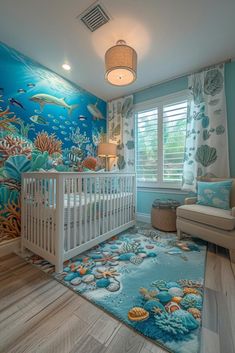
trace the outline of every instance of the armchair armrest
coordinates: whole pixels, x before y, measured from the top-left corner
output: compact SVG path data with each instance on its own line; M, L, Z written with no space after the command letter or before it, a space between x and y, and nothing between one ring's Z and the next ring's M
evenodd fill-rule
M231 214L234 218L235 216L235 207L233 207L231 211Z
M196 203L197 199L197 197L188 197L190 198L185 198L185 200L184 204L187 205L191 205Z

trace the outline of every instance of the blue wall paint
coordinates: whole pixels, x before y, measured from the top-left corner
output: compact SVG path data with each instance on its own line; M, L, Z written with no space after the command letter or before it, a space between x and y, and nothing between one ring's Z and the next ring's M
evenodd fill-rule
M234 145L235 123L235 61L232 62L225 65L225 87L227 103L228 130L229 142L230 162L230 166L231 176L235 176L235 152ZM138 92L134 95L134 103L140 103L152 99L178 92L182 90L187 89L188 85L188 80L187 76L185 76L180 78L158 85L149 88L142 91ZM157 198L162 199L174 199L183 203L185 196L191 196L194 194L188 194L184 193L180 194L173 191L167 190L167 193L160 189L157 189L150 192L142 189L137 191L137 212L149 214L151 210L151 206L153 201Z

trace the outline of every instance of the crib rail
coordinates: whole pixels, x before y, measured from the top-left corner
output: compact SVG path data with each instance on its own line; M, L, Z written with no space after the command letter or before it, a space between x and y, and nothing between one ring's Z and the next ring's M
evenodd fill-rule
M115 234L135 224L135 174L129 173L24 173L22 180L22 247L26 247L37 253L56 265L57 271L61 270L64 261L84 251Z

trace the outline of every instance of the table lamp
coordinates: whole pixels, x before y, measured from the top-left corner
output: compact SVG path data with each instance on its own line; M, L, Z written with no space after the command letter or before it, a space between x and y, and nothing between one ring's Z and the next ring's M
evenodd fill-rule
M115 158L117 155L117 145L113 143L100 143L98 146L98 156L100 157L104 157L105 159L105 170L108 171L109 171L109 159L111 158Z

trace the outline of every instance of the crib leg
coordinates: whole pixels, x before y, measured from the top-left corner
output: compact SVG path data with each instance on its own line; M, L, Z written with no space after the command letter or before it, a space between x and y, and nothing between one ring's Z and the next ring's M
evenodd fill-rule
M21 254L24 255L26 251L26 247L23 245L23 241L21 239L21 243L20 250Z
M55 266L55 272L59 273L63 272L63 261L61 261L57 260Z

